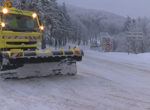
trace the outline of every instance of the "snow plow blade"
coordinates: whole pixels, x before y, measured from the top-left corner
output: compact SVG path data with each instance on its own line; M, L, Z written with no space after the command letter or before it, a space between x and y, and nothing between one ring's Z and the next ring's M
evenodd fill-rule
M0 53L0 76L5 79L17 78L21 78L40 77L44 77L54 75L75 75L77 72L76 62L78 61L82 61L83 51L78 49L79 48L74 49L72 48L69 50L65 50L61 49L58 51L52 51L48 49L49 50L43 51L36 50L34 51L26 51L19 49L13 49L9 51L3 52Z

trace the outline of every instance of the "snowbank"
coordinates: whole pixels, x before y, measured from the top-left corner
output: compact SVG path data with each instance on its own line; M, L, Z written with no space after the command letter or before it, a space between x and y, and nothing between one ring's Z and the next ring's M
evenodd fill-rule
M128 53L123 53L119 52L121 53L117 52L105 52L107 53L103 52L93 51L89 50L85 50L87 53L92 55L92 56L97 58L102 57L112 60L119 60L123 62L127 62L140 63L145 63L150 64L150 53L144 53L134 54L130 53L128 56Z

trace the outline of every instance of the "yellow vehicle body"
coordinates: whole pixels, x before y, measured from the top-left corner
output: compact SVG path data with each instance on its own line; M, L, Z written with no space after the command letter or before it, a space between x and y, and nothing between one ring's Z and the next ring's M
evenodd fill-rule
M20 78L37 77L55 75L64 75L68 74L75 75L77 72L76 61L82 61L83 51L77 48L76 49L72 48L68 50L61 49L57 51L51 51L50 49L44 50L38 50L37 48L42 39L42 29L45 27L40 26L38 16L35 17L36 14L33 12L21 10L12 7L6 8L8 7L0 7L0 15L1 13L0 20L0 72L0 76L5 79L10 78ZM29 27L25 28L21 28L25 26L24 24L26 18L30 20L25 24L30 25L35 23L37 29L35 30ZM11 1L7 0L9 6L11 6L10 2ZM19 20L23 21L19 25Z
M6 31L2 29L4 28L0 27L1 28L0 31L0 49L2 50L8 48L6 49L13 48L35 48L39 46L39 42L41 42L42 38L42 31L38 32L22 32ZM8 13L6 14L14 14L19 15L21 13L23 15L32 17L32 15L34 12L27 11L21 10L19 10L13 7L14 8L8 8ZM31 39L26 39L22 38L25 36L31 36L31 37L33 36L37 38L38 38L37 41L37 43L36 44L28 45L30 44L26 45L24 43L25 42L30 42L29 40ZM9 37L13 36L11 37L16 36L14 37L18 36L20 38L16 39L15 38L9 39L3 39L3 36L9 36ZM9 45L9 42L20 42L20 45ZM39 26L39 30L40 29L40 25L39 22L38 17L34 18L37 19L37 22ZM0 11L1 15L3 13L2 10L3 8L4 10L4 7L0 7ZM0 25L2 22L2 20L0 16ZM22 41L23 43L21 43Z

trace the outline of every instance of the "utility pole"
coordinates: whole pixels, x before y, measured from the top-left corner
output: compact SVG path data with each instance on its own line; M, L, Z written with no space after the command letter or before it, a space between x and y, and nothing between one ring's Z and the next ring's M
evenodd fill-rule
M146 52L144 51L145 49L144 48L144 44L142 39L142 53Z
M128 48L128 56L129 54L129 39L127 44Z

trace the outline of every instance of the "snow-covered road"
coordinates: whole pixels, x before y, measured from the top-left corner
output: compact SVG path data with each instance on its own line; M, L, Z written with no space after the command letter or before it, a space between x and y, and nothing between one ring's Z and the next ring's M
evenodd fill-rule
M149 62L137 63L137 62L119 57L110 57L113 55L108 53L103 53L86 50L82 61L77 64L78 68L78 72L76 76L56 76L45 78L38 78L19 80L0 80L0 110L150 110L150 67L149 69L150 64Z

